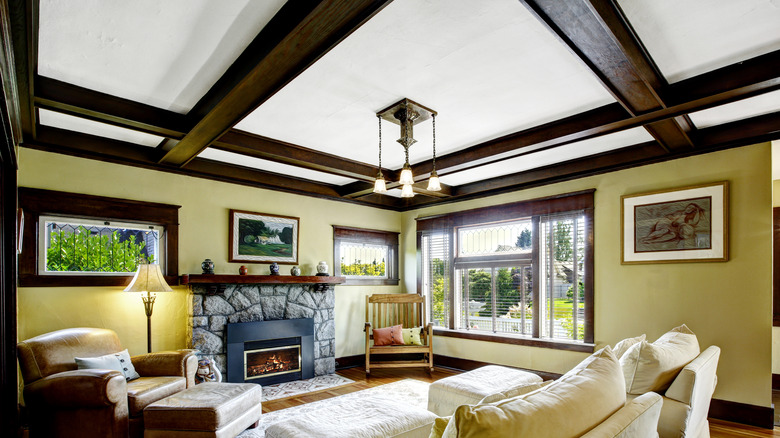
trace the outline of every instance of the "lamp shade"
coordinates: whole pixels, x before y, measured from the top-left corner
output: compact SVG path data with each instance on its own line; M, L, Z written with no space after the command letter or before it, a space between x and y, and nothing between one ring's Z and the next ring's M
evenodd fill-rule
M430 177L428 185L427 190L432 191L440 191L441 187L440 182L438 176L434 170Z
M399 183L403 185L407 185L414 184L414 181L412 172L411 168L407 162L404 166L400 175Z
M402 186L402 190L401 197L404 198L410 198L414 196L414 192L411 184L405 184Z
M386 182L383 178L379 177L375 180L375 182L373 192L376 193L384 193L387 191L386 186Z
M139 264L138 269L130 284L123 290L126 292L171 292L173 291L166 282L160 268L159 264Z

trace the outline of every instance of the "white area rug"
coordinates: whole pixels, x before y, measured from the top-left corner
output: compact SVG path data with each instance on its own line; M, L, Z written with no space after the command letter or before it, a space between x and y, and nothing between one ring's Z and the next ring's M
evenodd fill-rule
M263 394L262 401L269 401L281 398L290 397L310 392L333 388L355 382L353 380L334 374L315 377L310 379L287 382L271 385L264 385L262 388Z
M412 379L407 379L400 381L348 394L268 413L264 413L261 417L260 425L254 429L248 429L240 434L239 438L265 438L265 428L274 423L281 421L319 409L328 407L335 398L346 401L367 398L379 399L385 398L411 406L427 409L427 403L429 383Z

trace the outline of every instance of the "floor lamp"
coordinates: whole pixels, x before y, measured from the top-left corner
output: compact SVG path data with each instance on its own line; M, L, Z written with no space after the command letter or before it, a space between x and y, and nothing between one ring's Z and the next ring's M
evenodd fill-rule
M141 292L147 318L147 344L148 352L151 353L151 318L154 304L157 292L173 292L166 282L160 268L159 264L139 264L137 272L129 285L123 290L126 292ZM145 297L142 293L146 293Z

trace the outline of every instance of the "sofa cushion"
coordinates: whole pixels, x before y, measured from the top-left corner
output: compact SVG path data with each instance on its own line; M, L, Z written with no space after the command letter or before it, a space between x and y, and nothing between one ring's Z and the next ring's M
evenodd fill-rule
M627 338L622 340L615 344L615 345L612 349L615 354L615 356L619 359L627 352L630 347L646 339L646 334L641 335L636 337Z
M130 416L137 416L142 415L144 408L150 404L176 393L180 392L186 388L186 379L183 377L142 377L127 383L128 405Z
M401 325L395 325L395 326L384 328L377 328L372 330L374 346L399 345L403 345L404 343Z
M668 388L672 381L684 366L697 357L700 351L696 335L684 324L671 330L652 343L641 341L632 346L620 359L621 366L625 377L626 391L631 394L640 394L651 391L662 392Z
M478 403L481 404L494 403L502 400L526 394L541 388L553 382L552 380L539 382L527 383L516 385L501 391L486 396Z
M626 398L624 381L619 363L611 349L607 346L590 356L559 379L539 390L498 402L474 406L464 405L457 408L445 430L443 436L455 435L461 438L478 437L482 438L515 436L539 438L569 436L580 436L605 420L624 405Z

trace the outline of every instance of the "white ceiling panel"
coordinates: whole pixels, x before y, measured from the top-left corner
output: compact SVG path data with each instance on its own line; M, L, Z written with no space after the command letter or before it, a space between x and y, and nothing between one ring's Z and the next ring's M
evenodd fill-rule
M283 4L285 0L241 0L221 1L199 0L81 0L77 1L41 0L38 63L38 74L94 90L182 113L190 110L235 60Z
M773 0L617 0L620 6L665 77L671 83L776 50L780 49L780 1Z
M653 140L653 137L643 128L639 127L631 129L546 150L532 153L495 163L440 177L440 181L446 184L454 186L479 181L490 178L512 174L533 169L622 148Z
M437 154L451 152L504 135L610 103L615 101L580 62L516 0L475 1L471 0L396 0L379 13L237 125L239 129L374 165L377 159L377 125L375 113L405 97L437 111ZM393 141L399 137L399 127L386 121L383 125L383 165L395 169L403 165L403 149ZM410 149L410 162L415 163L431 157L431 122L427 121L415 127L415 138L420 142Z
M150 147L156 147L162 142L163 138L158 136L94 121L43 109L38 109L39 121L41 125L49 126L92 135L104 137Z
M357 180L331 174L270 161L239 154L211 148L207 148L197 156L202 158L236 165L275 173L288 176L310 180L316 182L340 185L351 183Z
M697 128L703 128L745 119L752 117L770 113L780 111L780 91L772 92L724 105L689 114Z

